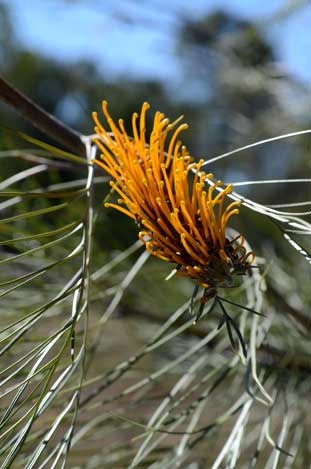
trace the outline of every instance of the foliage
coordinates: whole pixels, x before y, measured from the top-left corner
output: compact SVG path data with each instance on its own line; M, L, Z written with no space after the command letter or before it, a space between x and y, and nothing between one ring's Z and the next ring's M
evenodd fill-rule
M26 142L13 132L1 127L0 238L0 289L1 395L0 450L2 467L78 467L82 468L129 467L173 468L178 467L273 467L306 468L310 459L310 424L307 413L310 383L309 342L310 320L307 307L310 303L308 239L310 232L307 189L310 180L305 173L308 132L294 132L293 117L269 82L269 92L263 84L267 76L266 54L273 60L271 46L262 43L255 26L219 16L200 22L200 29L208 25L209 39L203 50L212 47L218 57L236 56L236 48L243 44L240 65L229 60L215 66L215 77L230 69L234 72L231 80L214 79L216 93L197 104L189 99L169 100L167 89L160 83L110 83L102 78L90 64L80 64L71 71L26 51L16 50L6 65L7 76L50 111L67 118L64 104L70 95L88 110L71 123L83 133L91 132L89 113L98 106L103 93L112 103L112 114L125 117L151 95L157 107L175 117L183 107L195 130L187 142L191 151L212 151L204 165L228 181L238 179L231 197L242 202L243 208L239 223L233 228L245 234L251 247L256 253L258 265L239 287L221 291L222 304L207 304L199 321L195 324L189 312L193 283L185 278L164 279L170 274L170 266L150 258L136 239L136 229L120 216L102 207L102 201L109 191L108 176L90 163L96 151L91 138L82 136L87 159L74 159L60 148L34 144L33 137L48 141L29 125L15 119L17 114L0 109L5 126L18 128L33 136ZM240 80L249 64L248 36L264 54L251 89L246 89ZM220 22L233 21L239 36L225 52L219 52ZM194 70L196 48L189 40L181 58ZM283 165L283 174L272 175L271 154ZM245 357L239 335L243 337L247 350ZM259 140L270 137L268 128L277 139ZM253 111L254 103L259 103L259 113Z
M38 187L37 174L41 172L53 179L55 159L46 153L32 155L39 163L12 175L1 183L2 208L8 213L1 220L3 250L1 288L3 310L1 335L3 368L1 402L4 410L1 424L3 467L8 467L15 461L16 467L55 467L69 460L72 465L82 458L80 451L87 453L85 445L98 444L98 438L106 441L105 448L86 460L86 467L102 467L113 464L135 467L144 463L164 467L177 467L192 459L192 449L196 448L196 460L218 467L224 457L233 468L241 450L241 463L267 457L274 466L281 457L294 467L301 467L308 455L302 437L307 430L305 416L308 388L305 374L309 369L306 359L309 321L292 277L285 273L277 256L270 256L270 265L259 258L262 274L255 271L240 287L225 295L226 307L234 319L227 331L233 345L237 331L244 336L249 350L247 360L231 352L224 322L219 325L222 310L205 311L199 324L193 326L193 319L187 317L189 300L173 311L170 306L175 295L184 296L179 290L190 286L174 279L170 297L159 296L159 304L145 292L154 292L163 279L156 280L153 263L144 266L149 257L147 252L140 253L130 268L127 259L141 248L137 243L107 260L98 248L94 248L92 265L90 261L97 208L93 206L93 193L98 183L102 184L105 177L93 177L93 164L83 167L84 178ZM273 216L303 232L310 229L301 219L274 210ZM133 312L131 305L122 301L128 290L129 299L137 290ZM95 148L86 140L89 162L94 155ZM136 337L133 342L125 334L132 330ZM215 460L210 448L218 448L219 455ZM254 310L266 314L264 319L250 312ZM22 190L11 190L11 184L18 184ZM146 272L139 280L135 278L143 268ZM2 152L2 158L13 157L9 152ZM264 444L264 440L272 445L272 453ZM293 455L289 455L278 447L286 447ZM166 320L159 312L167 309ZM280 408L285 418L280 420ZM119 308L119 316L113 318Z

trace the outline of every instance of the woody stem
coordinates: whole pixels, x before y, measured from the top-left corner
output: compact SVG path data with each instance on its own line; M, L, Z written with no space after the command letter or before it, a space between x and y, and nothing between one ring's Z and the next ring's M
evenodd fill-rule
M78 133L66 125L35 103L30 99L0 76L0 99L10 106L36 127L59 143L63 145L68 149L72 151L77 155L81 156L85 156L85 148Z

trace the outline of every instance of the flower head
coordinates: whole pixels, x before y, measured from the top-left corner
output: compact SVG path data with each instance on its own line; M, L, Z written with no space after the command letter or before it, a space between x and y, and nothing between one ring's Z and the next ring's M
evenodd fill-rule
M230 240L226 231L227 223L232 216L239 213L239 202L231 202L225 209L224 204L226 197L232 190L232 184L225 185L220 181L215 181L212 174L207 174L201 170L203 160L194 162L179 138L180 133L188 128L187 124L180 124L181 117L171 123L161 112L155 112L150 138L146 137L145 119L149 104L143 103L140 116L135 112L132 117L132 138L127 135L122 118L118 120L118 125L113 121L107 109L107 102L103 101L103 113L110 128L108 132L99 121L97 113L93 113L97 137L95 141L102 153L100 159L94 162L112 176L111 186L119 196L117 203L106 203L105 207L111 207L134 219L140 228L139 237L150 254L177 266L177 274L190 277L206 288L214 288L232 285L232 276L236 274L245 274L254 259L254 253L245 251L243 235ZM206 180L210 181L210 186L206 187Z

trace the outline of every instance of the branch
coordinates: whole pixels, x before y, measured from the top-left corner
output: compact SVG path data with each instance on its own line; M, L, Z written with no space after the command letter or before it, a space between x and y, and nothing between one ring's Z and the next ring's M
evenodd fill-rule
M39 106L10 84L0 76L0 98L7 104L14 108L14 110L21 114L26 120L31 122L36 127L59 143L72 151L77 155L81 156L85 156L85 148L80 138L79 133L64 124Z
M302 329L307 336L310 332L311 328L311 318L306 315L290 305L286 300L283 294L276 289L274 285L272 285L270 281L269 288L269 292L275 302L278 306L277 311L281 312L282 315L284 312L292 319L294 319L301 327L301 331Z
M311 369L311 364L309 358L309 356L302 353L298 355L294 352L291 354L288 350L278 349L268 344L261 344L260 348L257 351L260 355L259 363L264 366L276 369L298 370L302 372L306 372L310 373ZM128 307L124 308L121 304L118 310L121 318L130 316L141 317L154 323L155 324L163 324L163 317L156 313L157 312L142 310L138 308ZM184 335L196 337L200 339L205 338L207 333L205 329L200 327L200 325L194 325L183 331ZM183 318L179 318L176 322L177 325L181 325L185 323ZM207 347L213 348L213 340Z

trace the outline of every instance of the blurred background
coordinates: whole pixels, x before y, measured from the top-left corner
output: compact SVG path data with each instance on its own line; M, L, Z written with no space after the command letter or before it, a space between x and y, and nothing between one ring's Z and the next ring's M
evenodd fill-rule
M18 0L1 1L0 6L0 66L4 76L46 109L82 133L87 134L93 131L91 112L99 109L102 99L108 100L112 116L127 119L133 112L139 110L142 102L147 99L153 107L148 116L159 109L173 119L183 113L190 128L183 137L193 157L207 159L259 140L308 128L310 124L311 37L309 29L311 22L311 4L304 0L274 0L264 4L258 0L247 1L235 0L195 0L190 3L184 0L165 2L158 0L137 1L133 0L113 1L53 0L25 2ZM294 177L302 177L310 168L309 141L307 135L260 146L210 165L209 169L226 182ZM240 193L256 196L256 202L271 203L299 202L307 199L307 184L279 184L240 187ZM6 126L36 134L35 130L0 102L0 119Z
M93 133L92 111L99 111L103 99L108 100L111 116L130 122L131 113L139 110L144 101L150 102L149 124L154 111L160 110L173 120L182 113L189 126L182 138L193 157L208 159L260 140L310 128L311 38L311 6L309 0L271 0L267 2L256 0L79 0L0 0L0 71L5 78L44 108L84 135ZM88 379L116 364L145 343L151 332L192 294L193 284L184 279L163 280L173 267L151 258L127 289L126 295L118 304L104 341L96 340L99 345ZM269 219L242 208L240 217L233 224L247 239L258 256L268 260L272 284L268 294L272 309L306 315L311 294L309 286L310 271L300 255L284 240L280 231ZM269 179L311 178L310 135L302 135L261 145L210 164L207 169L226 183ZM116 211L103 209L101 204L110 187L103 181L95 187L96 224L94 235L93 271L112 260L137 239L137 227ZM27 146L5 128L21 130L46 142L53 143L47 136L42 134L0 101L0 125L1 181L40 162L41 154L33 152L37 159L24 153L8 159L10 150ZM36 280L33 287L2 301L2 323L29 311L31 302L41 304L51 293L56 294L82 260L77 258L67 270L67 264L48 274L48 281ZM257 184L238 187L240 193L266 205L300 202L306 205L284 209L297 211L310 209L311 184L298 182L294 184ZM84 167L62 163L21 181L17 190L31 191L52 185L69 184L85 177ZM85 201L78 199L63 211L16 225L22 235L57 229L81 216ZM116 285L120 285L133 263L126 258L121 267L101 279L95 286L91 304L94 324L101 316ZM42 254L2 267L0 278L4 283L11 274L23 274L66 255L72 243L65 240L63 245L45 249ZM303 356L302 374L307 370L305 345L293 328L293 339L278 324L267 340L268 346L295 351L297 357ZM145 370L154 370L176 357L199 337L191 334L175 339L173 345L146 359ZM89 466L80 466L80 460L96 451L101 451L102 438L99 432L89 444L73 453L72 467L104 467L101 458ZM49 207L51 200L26 198L13 209L10 203L2 206L4 218L23 211ZM60 307L31 337L30 342L38 342L58 323L63 311ZM38 246L34 240L18 246L3 245L4 257ZM1 241L16 234L1 225ZM298 239L309 250L311 244L305 236ZM268 358L261 356L263 365L271 366ZM210 326L203 323L203 337ZM297 365L297 382L301 370ZM107 176L98 171L96 177Z

